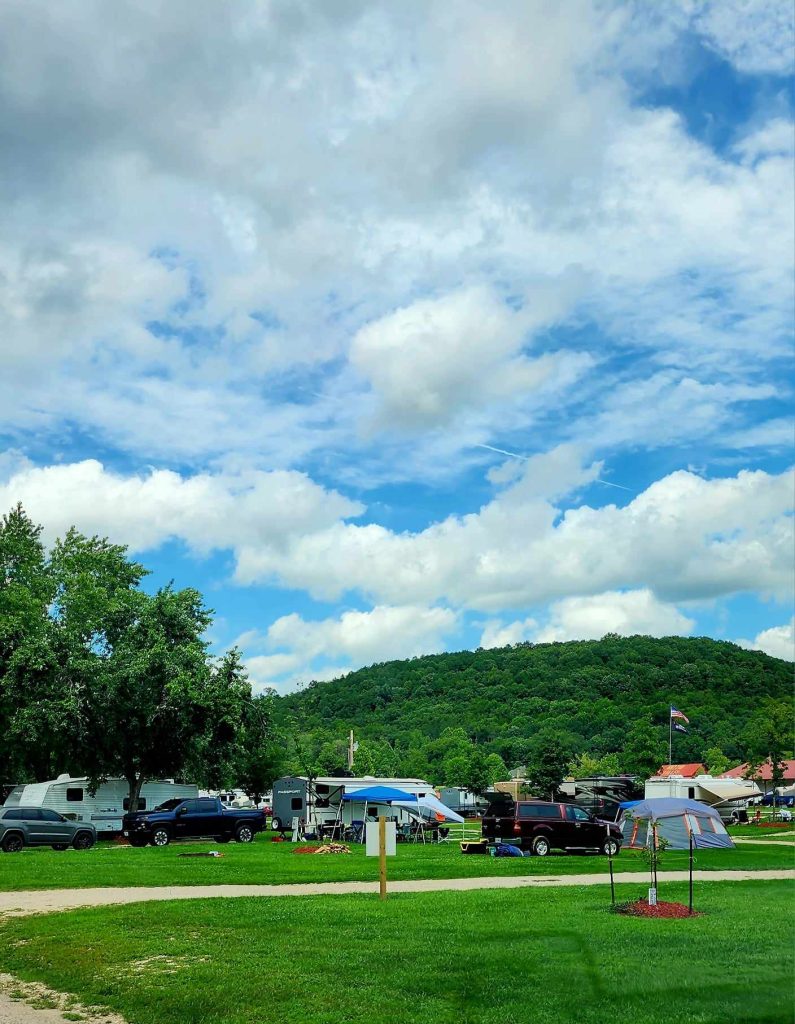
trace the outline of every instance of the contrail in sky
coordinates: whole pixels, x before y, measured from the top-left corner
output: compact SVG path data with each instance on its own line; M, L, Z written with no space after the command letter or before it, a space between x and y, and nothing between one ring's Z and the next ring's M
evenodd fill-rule
M476 444L473 446L485 449L523 461L529 461L530 457L498 448L487 444ZM595 481L604 485L624 490L634 494L631 488L595 477Z

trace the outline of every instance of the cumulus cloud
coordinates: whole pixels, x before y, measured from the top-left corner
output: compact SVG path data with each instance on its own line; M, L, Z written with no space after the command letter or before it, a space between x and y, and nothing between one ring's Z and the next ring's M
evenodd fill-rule
M246 656L246 667L259 687L268 684L287 690L303 682L333 678L366 664L439 652L445 649L446 641L459 625L458 614L450 608L409 606L395 607L377 606L367 611L348 610L337 617L316 621L307 620L298 614L283 616L274 621L264 635L248 636L240 640L242 649L264 647L280 653Z
M482 632L479 646L488 649L503 647L530 640L534 637L538 624L535 619L529 618L508 623L504 623L500 620L491 620L486 623Z
M738 640L739 645L753 650L762 651L774 657L789 661L795 661L795 617L788 623L767 629L760 632L753 641L745 640Z
M695 623L676 608L657 599L651 590L615 591L584 597L571 597L552 603L547 623L535 633L534 639L538 642L551 642L582 639L597 639L609 632L625 635L644 634L656 636L671 635L687 635L692 632Z

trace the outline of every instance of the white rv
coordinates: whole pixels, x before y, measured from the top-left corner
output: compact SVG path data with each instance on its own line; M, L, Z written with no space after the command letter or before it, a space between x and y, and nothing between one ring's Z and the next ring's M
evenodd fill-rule
M418 779L361 777L356 778L336 777L318 777L310 783L307 777L288 776L274 782L272 807L273 811L272 828L278 830L283 827L289 827L294 818L301 819L309 829L338 822L348 825L362 814L362 805L342 800L344 795L378 786L398 790L421 798L435 795L433 786L426 781ZM394 808L387 813L398 818L399 822L411 820L412 816L406 810ZM378 805L372 805L371 813L379 814Z
M129 802L128 798L129 788L125 779L111 779L100 785L93 796L89 794L88 781L85 777L73 778L65 774L52 781L18 786L13 789L7 798L4 806L22 806L45 807L58 812L68 819L91 822L99 835L117 833L122 831L122 816L128 810ZM198 789L195 785L174 783L168 780L146 782L142 788L138 806L138 810L150 810L171 798L189 798L198 796Z
M761 792L754 781L743 779L714 778L710 775L701 775L690 778L678 775L664 777L654 776L645 782L645 798L671 797L696 800L716 809L724 821L737 820L739 812L746 809L749 801L759 796Z

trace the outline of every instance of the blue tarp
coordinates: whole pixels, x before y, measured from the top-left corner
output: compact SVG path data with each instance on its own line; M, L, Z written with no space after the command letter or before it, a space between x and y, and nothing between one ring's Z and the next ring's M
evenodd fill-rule
M416 803L417 799L416 795L407 793L398 789L382 786L373 786L364 789L360 789L343 795L343 800L372 803L389 803L393 801Z

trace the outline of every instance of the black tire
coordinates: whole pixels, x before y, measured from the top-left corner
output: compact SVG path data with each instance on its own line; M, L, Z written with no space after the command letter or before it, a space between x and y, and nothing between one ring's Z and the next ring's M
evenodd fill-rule
M239 843L250 843L253 841L255 833L253 827L245 824L238 826L235 833L235 840Z
M5 853L13 853L20 852L25 845L23 836L19 833L12 833L6 835L0 845Z
M551 844L548 838L544 836L539 836L533 841L532 848L532 853L536 856L545 857L551 852Z
M68 848L68 844L53 844L52 849L59 852L64 851Z
M74 837L72 845L75 850L87 850L94 846L95 839L92 833L84 830L77 833Z
M214 842L221 844L229 843L231 839L231 836L227 834L228 835L218 835L214 837Z
M159 826L153 830L151 838L151 844L156 847L163 848L170 844L171 838L170 834L167 828Z
M602 853L607 856L616 856L619 854L621 847L619 841L611 837L604 842L602 846Z
M271 831L281 832L283 830L281 822L278 817L273 817L271 820Z
M129 843L131 847L138 848L144 848L147 844L147 838L140 836L130 836L129 839Z

